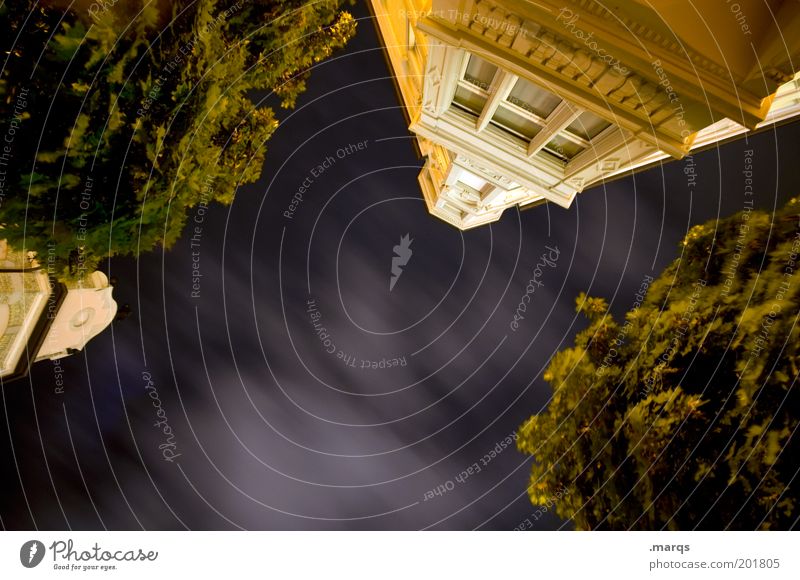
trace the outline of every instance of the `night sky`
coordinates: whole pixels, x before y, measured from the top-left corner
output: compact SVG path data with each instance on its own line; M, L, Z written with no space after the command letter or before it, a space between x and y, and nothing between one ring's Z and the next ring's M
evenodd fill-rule
M771 210L799 192L800 123L785 125L583 192L568 211L549 204L525 211L507 210L500 222L464 233L427 214L417 181L420 165L368 11L358 4L359 30L346 51L317 66L295 110L277 110L282 125L267 144L267 159L260 182L240 189L233 205L190 209L188 230L172 250L110 261L106 271L118 281L114 293L119 304L130 304L134 313L93 340L83 353L60 361L38 363L28 378L2 386L0 452L3 469L0 521L4 529L513 529L536 511L525 494L530 460L506 442L524 420L547 405L551 390L541 377L553 352L568 346L585 323L573 310L579 292L607 298L617 316L628 310L645 275L655 276L678 255L678 243L691 226L742 209L744 150L754 149L756 205ZM515 331L509 325L540 257L555 250L558 260L544 268L531 304ZM413 254L390 292L393 247L409 233ZM547 513L534 523L543 530L572 526ZM64 374L65 393L56 393L56 373ZM695 186L684 175L689 163L695 164ZM303 186L303 200L292 205L293 195Z

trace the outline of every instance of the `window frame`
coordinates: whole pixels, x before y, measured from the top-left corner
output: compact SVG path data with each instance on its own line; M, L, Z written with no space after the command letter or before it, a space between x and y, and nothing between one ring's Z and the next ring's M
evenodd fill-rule
M486 88L466 78L471 58L480 58L490 64L495 64L474 53L465 50L465 55L461 63L456 86L469 91L486 99L482 111L476 111L460 103L455 102L455 93L450 105L467 114L476 117L476 133L482 133L492 128L509 136L528 149L527 155L529 159L547 160L564 168L573 160L590 149L610 132L614 131L618 128L606 119L589 110L573 104L534 81L512 74L497 66L492 80ZM516 84L524 81L532 84L537 88L560 98L560 102L547 117L543 117L532 111L509 100L509 96ZM609 123L591 139L587 139L570 131L567 127L582 114L588 112ZM497 111L501 108L538 126L539 130L533 138L529 138L517 129L496 119ZM547 145L558 136L582 148L570 156L550 150ZM493 103L494 92L506 77L513 80ZM480 120L485 116L487 107L492 107L489 118L481 124ZM570 113L565 115L564 107L569 109Z

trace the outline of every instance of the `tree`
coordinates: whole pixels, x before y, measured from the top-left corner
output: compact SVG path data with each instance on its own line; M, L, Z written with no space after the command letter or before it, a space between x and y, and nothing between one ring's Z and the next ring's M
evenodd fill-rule
M5 133L13 126L11 151L4 161L0 195L0 236L15 247L51 255L61 277L74 277L94 267L103 257L169 247L179 238L186 221L187 209L201 203L231 203L239 186L258 180L262 168L266 142L278 126L272 108L256 108L247 95L256 90L274 92L284 107L293 107L313 66L346 44L355 32L355 19L341 8L344 0L198 0L59 3L28 0L0 4L0 24L9 60L0 77L0 97Z
M620 324L613 319L603 298L577 297L577 310L588 316L589 326L577 335L573 346L555 354L543 377L554 389L548 408L521 425L517 448L534 457L528 493L533 504L542 505L562 486L568 490L556 504L556 512L582 529L788 529L797 520L798 422L798 361L800 290L800 204L796 198L773 215L748 208L730 218L693 227L682 242L681 255L653 283Z

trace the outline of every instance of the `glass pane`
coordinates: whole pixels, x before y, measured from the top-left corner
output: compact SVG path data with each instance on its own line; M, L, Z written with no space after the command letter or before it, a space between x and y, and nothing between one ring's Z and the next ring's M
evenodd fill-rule
M504 106L499 106L491 122L492 124L509 131L530 141L542 129L538 124Z
M587 140L591 140L612 124L588 111L585 111L578 116L566 129L574 134Z
M572 159L576 155L585 149L567 138L557 135L545 146L545 149L565 161Z
M474 55L470 55L468 65L465 72L465 79L472 84L481 88L484 90L488 90L492 80L497 70L496 66Z
M478 93L474 91L459 85L456 90L454 98L454 102L463 108L476 115L480 115L487 100L487 96Z
M512 103L518 106L534 113L541 117L545 118L549 116L556 107L561 102L561 98L531 83L524 79L518 79L507 100Z

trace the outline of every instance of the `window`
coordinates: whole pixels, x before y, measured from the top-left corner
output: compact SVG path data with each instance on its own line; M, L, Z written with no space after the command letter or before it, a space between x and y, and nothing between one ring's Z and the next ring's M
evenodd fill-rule
M543 118L547 118L562 101L559 97L531 83L524 79L519 79L506 100L518 106Z
M475 117L475 130L479 132L489 125L501 130L511 140L527 150L529 156L536 155L543 159L565 165L576 156L591 147L592 140L602 134L611 124L603 118L565 102L561 97L529 80L518 77L473 54L468 54L462 66L453 101L453 105Z
M466 69L463 76L464 80L481 89L487 92L498 69L498 67L488 62L481 58L474 55L470 55L468 61Z
M541 125L528 117L510 108L500 106L493 117L491 123L496 126L509 132L522 139L529 141L535 137L542 129Z
M584 139L588 142L612 124L588 111L584 111L567 127L567 131Z
M489 89L493 79L498 70L496 66L474 55L470 55L467 61L466 66L458 83L453 102L462 109L479 117L489 97Z
M544 150L554 155L558 158L564 161L569 161L576 155L585 149L585 147L568 138L562 134L557 134L547 144L544 148Z
M468 87L458 84L454 98L454 103L463 109L477 116L480 114L488 98L488 92L471 87Z

